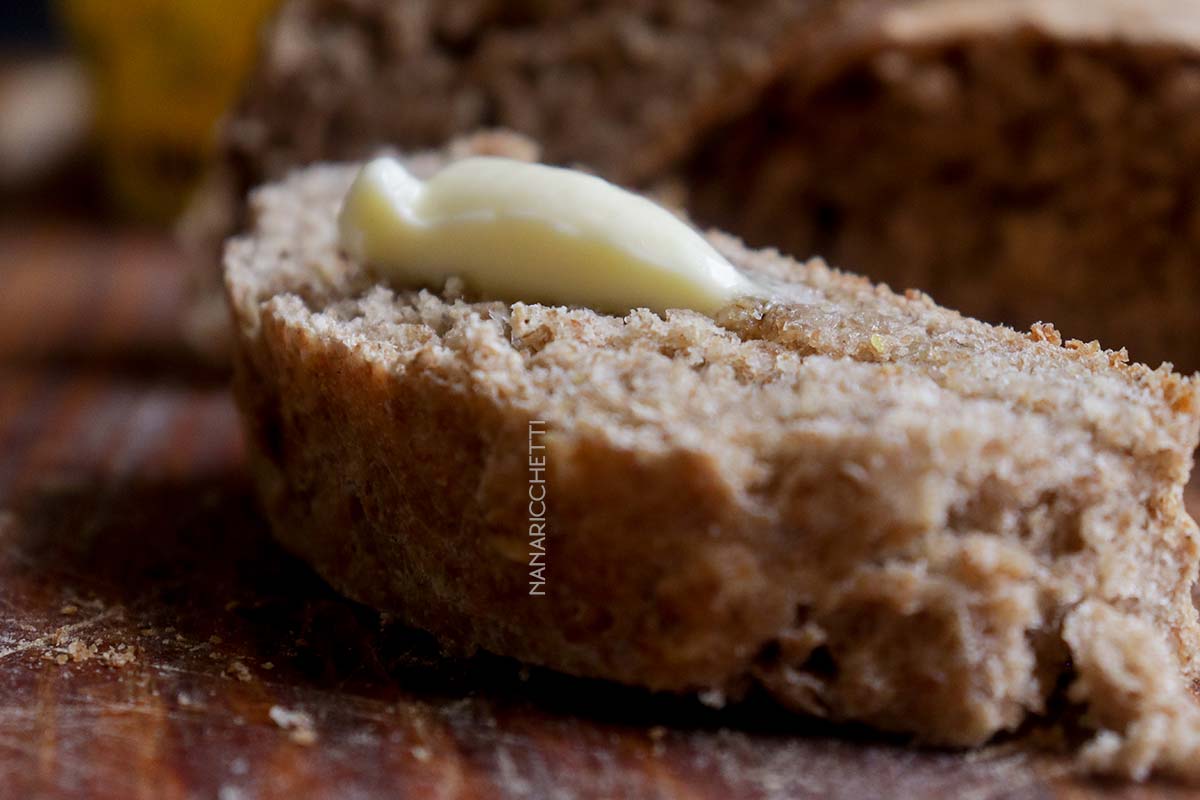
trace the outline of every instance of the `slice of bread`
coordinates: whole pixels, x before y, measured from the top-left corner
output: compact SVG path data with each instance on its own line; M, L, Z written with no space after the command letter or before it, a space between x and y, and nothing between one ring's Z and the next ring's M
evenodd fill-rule
M915 292L902 296L814 260L805 265L714 232L711 242L746 272L786 282L786 301L739 300L712 319L687 310L613 317L587 310L465 297L457 282L424 290L387 285L337 251L335 213L355 166L311 166L253 194L251 230L226 248L226 285L238 333L235 387L264 504L278 538L344 593L436 634L451 649L483 649L571 673L671 691L737 698L757 684L794 710L911 734L923 742L973 746L1040 713L1063 684L1102 734L1088 751L1092 766L1138 776L1153 766L1188 774L1200 734L1184 680L1196 675L1200 629L1190 595L1198 565L1197 528L1182 507L1182 493L1200 431L1200 386L1165 369L1152 370L1093 345L1063 341L1049 324L1024 333L968 319ZM429 175L447 156L431 152L409 160L413 172ZM542 523L530 495L543 487L548 510ZM505 139L492 138L488 150L505 152Z
M310 162L368 157L382 144L427 148L480 126L505 126L538 139L551 163L583 163L611 180L642 187L673 185L695 219L803 258L814 254L897 287L916 287L974 316L1024 327L1052 318L1067 335L1129 348L1136 360L1200 369L1200 269L1200 185L1200 6L1192 0L811 0L687 1L398 4L381 0L289 0L265 36L262 58L221 138L220 178L189 217L190 238L207 282L216 284L219 243L241 225L245 190Z

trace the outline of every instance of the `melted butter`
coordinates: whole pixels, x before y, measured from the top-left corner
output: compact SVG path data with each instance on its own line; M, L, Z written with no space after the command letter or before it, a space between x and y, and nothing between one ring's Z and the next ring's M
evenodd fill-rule
M723 258L701 234L664 208L601 179L580 172L500 158L480 157L454 162L425 182L413 177L396 159L380 158L365 164L345 198L339 219L341 244L348 256L369 264L394 281L417 285L438 285L455 275L472 290L485 296L550 304L587 306L608 313L624 313L639 306L662 312L669 308L690 308L709 315L739 296L762 294L760 287Z

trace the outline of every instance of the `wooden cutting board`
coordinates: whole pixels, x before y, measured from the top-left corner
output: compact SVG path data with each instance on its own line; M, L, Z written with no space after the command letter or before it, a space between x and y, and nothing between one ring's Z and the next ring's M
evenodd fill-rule
M466 663L443 660L429 638L341 598L271 540L254 506L243 470L237 420L221 374L193 362L174 334L185 290L171 249L160 236L7 223L0 236L0 797L211 798L286 797L608 798L1163 797L1188 794L1177 787L1108 785L1074 778L1063 758L1014 741L969 754L914 750L858 732L830 729L750 706L721 713L681 700L521 668L510 661L485 657Z

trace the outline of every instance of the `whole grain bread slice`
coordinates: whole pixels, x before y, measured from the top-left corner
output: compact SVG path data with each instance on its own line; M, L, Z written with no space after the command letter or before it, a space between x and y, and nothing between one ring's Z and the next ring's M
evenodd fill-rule
M393 287L337 250L335 213L356 167L318 164L253 193L251 230L227 245L225 279L236 328L236 388L261 497L277 537L340 590L432 632L451 649L483 649L563 671L665 690L737 698L756 684L796 711L908 733L927 743L974 746L1041 713L1063 683L1100 733L1086 753L1092 767L1140 777L1153 767L1195 777L1200 725L1184 681L1196 675L1200 629L1190 595L1198 567L1197 531L1181 500L1200 429L1198 380L1128 362L1123 353L1061 338L1050 324L1024 333L968 319L916 292L901 295L815 261L800 263L713 232L711 242L743 270L784 283L781 299L736 301L712 319L687 310L608 316L593 311L466 296L456 280L440 287ZM445 152L413 156L409 168L428 175L449 157ZM543 477L548 511L540 524L529 491ZM487 151L529 154L522 142L491 137Z

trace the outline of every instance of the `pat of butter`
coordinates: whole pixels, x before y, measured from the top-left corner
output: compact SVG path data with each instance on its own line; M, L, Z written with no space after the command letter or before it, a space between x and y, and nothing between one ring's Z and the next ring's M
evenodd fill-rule
M710 315L734 298L761 292L756 284L730 264L698 232L659 205L598 178L580 172L499 158L477 157L454 162L423 183L392 158L380 158L365 164L346 196L339 218L341 245L349 256L371 265L387 277L409 284L438 285L451 275L461 278L470 290L496 298L588 307L617 314L642 306L659 312L669 308L690 308Z

